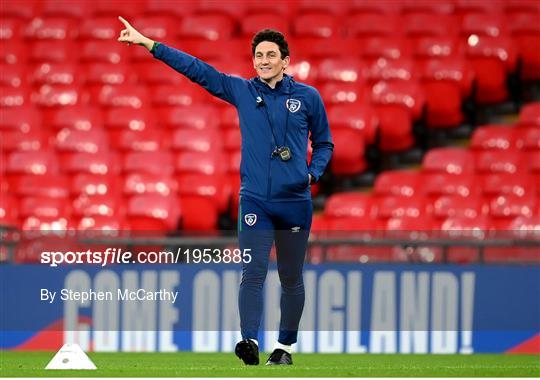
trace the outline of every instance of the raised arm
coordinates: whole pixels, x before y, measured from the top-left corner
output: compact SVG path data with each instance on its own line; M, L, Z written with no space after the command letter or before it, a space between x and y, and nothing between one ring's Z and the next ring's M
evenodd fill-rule
M222 99L234 105L236 104L235 95L240 90L240 85L244 79L224 74L216 70L215 68L203 61L179 50L164 45L147 38L134 28L123 18L119 16L119 20L124 24L125 29L121 31L118 41L129 44L137 44L143 46L151 52L156 59L159 59L178 72L184 75L194 82L200 85L213 95Z

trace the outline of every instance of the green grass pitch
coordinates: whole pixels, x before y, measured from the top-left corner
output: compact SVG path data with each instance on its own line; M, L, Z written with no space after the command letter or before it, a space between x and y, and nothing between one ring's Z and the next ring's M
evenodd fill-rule
M392 355L314 354L293 354L294 365L281 367L245 366L233 354L211 353L92 353L88 354L99 369L92 371L45 371L44 367L55 354L51 352L16 352L0 351L0 377L234 377L540 377L540 355ZM266 360L268 354L261 354L261 361Z

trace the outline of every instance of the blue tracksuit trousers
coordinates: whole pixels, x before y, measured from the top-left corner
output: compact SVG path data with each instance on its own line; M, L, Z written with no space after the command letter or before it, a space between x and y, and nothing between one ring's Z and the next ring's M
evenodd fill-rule
M269 255L274 241L276 245L277 263L282 292L280 306L281 310L280 329L278 341L283 344L289 345L297 342L298 327L304 306L305 294L302 274L312 217L312 200L307 200L280 202L272 202L264 201L243 195L240 200L239 221L239 244L241 250L251 249L252 260L248 263L244 263L239 295L239 304L242 339L257 339L263 308L263 297L262 290L268 269Z

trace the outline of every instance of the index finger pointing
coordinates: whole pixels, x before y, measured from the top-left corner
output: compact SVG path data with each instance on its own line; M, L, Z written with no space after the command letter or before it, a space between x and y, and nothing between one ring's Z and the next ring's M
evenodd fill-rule
M123 23L126 28L131 28L131 26L128 21L126 21L123 17L119 16L118 15L118 19Z

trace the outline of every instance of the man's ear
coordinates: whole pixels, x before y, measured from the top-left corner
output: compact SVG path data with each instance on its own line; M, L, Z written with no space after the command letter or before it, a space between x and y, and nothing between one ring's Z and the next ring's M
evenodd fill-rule
M290 58L291 57L287 56L283 59L283 69L285 70L287 68L290 63Z

